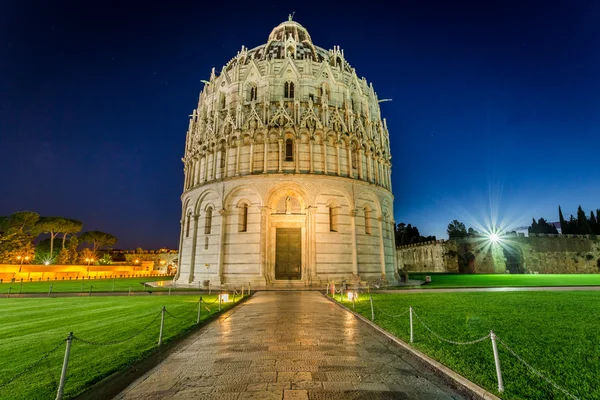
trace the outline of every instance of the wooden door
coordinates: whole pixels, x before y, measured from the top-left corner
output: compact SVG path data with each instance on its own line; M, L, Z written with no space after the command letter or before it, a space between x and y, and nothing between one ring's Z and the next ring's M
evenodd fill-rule
M280 280L297 280L301 279L301 228L277 228L276 233L276 256L275 279Z

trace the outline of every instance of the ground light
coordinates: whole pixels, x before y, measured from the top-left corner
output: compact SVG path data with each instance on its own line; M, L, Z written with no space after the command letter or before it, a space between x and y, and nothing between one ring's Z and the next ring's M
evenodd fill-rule
M225 303L229 301L229 295L226 293L219 295L221 302L224 302Z
M357 300L358 297L356 292L350 291L347 292L347 297L348 301L353 301Z

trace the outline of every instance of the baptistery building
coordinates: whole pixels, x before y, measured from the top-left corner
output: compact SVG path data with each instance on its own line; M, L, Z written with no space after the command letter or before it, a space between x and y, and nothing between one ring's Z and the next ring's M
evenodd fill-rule
M395 256L389 132L380 112L379 100L373 86L358 76L339 47L327 50L315 45L306 29L291 18L273 29L266 43L251 49L244 47L217 72L213 69L200 94L197 108L191 113L183 157L185 180L183 189L179 265L176 281L178 285L197 285L209 280L211 285L241 286L250 283L254 287L301 286L318 286L332 280L371 281L384 277L389 281L395 280Z

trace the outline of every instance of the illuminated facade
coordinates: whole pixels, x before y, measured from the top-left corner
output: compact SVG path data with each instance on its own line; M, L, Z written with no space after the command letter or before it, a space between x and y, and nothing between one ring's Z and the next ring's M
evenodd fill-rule
M316 286L331 280L373 280L383 276L394 281L395 261L389 135L385 119L381 118L378 98L372 86L363 78L358 77L338 46L329 51L315 46L305 28L290 19L273 29L266 44L250 49L243 47L223 68L219 76L213 70L200 95L198 105L191 115L183 159L185 176L182 209L179 269L176 278L178 285L195 285L207 279L214 285L241 285L251 282L253 286Z

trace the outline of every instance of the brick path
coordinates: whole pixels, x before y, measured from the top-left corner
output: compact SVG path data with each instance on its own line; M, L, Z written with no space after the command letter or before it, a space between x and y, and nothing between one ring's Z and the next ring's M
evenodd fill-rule
M183 399L285 399L460 399L464 398L435 375L425 369L406 351L386 342L382 336L316 292L259 292L232 312L227 318L222 318L188 338L183 346L156 367L134 382L115 398L124 400Z

